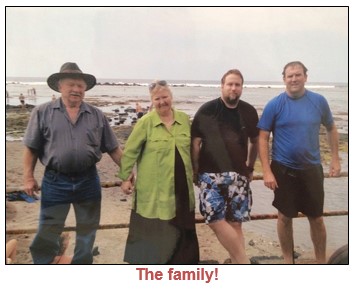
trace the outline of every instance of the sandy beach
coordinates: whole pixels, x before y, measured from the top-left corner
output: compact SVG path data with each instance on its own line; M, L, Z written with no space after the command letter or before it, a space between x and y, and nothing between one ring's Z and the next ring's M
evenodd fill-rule
M123 257L128 228L129 217L131 206L131 197L123 193L119 187L102 187L102 204L101 227L98 231L95 245L98 251L94 259L94 264L124 264ZM6 241L16 237L18 241L18 249L15 264L33 264L29 251L29 246L35 234L38 222L40 202L28 203L24 201L6 201ZM278 239L272 240L249 230L249 222L244 226L247 254L258 264L282 264L281 255ZM222 247L209 227L203 223L196 224L200 248L200 259L202 264L229 264L229 255ZM22 161L23 146L21 141L6 141L6 189L22 187L23 168ZM106 153L97 165L100 178L102 183L119 181L116 175L118 168ZM297 245L294 250L300 255L296 261L297 264L313 264L313 250L303 250ZM115 130L119 140L124 142L131 129L121 127ZM70 230L75 226L74 214L72 208L65 226ZM39 183L41 183L44 167L38 162L36 168L35 175ZM75 237L74 231L69 231L71 237L69 247L66 254L73 253ZM201 215L196 210L196 219L202 220ZM7 126L10 126L11 114L7 118ZM334 250L328 249L328 257L332 254ZM15 116L16 122L22 124L19 118ZM19 132L24 129L20 125ZM23 113L24 117L29 114Z
M103 194L101 224L104 228L99 230L97 236L95 244L98 248L99 254L94 257L94 264L124 264L123 260L123 256L128 229L126 227L118 228L118 227L107 229L107 225L125 225L128 223L131 206L131 198L123 193L119 187L111 187L109 188L103 188ZM16 238L18 242L17 264L32 264L32 260L28 248L34 236L34 231L37 227L40 202L28 203L24 201L6 201L6 230L9 232L16 230L20 230L20 234L7 234L6 239ZM221 246L210 229L203 223L197 223L197 229L200 246L200 258L203 263L211 263L222 264L230 258L227 253ZM22 182L22 163L21 154L23 150L22 142L16 141L6 143L6 187L21 186ZM280 252L280 248L277 241L270 241L257 234L253 234L248 231L246 235L247 251L250 257L255 257L263 259L267 259L272 258L279 263ZM102 182L109 181L119 181L115 176L117 171L117 167L111 160L106 153L98 164L98 169L100 176ZM39 163L36 168L36 177L40 183L43 173L43 166ZM66 224L67 228L75 225L73 210L71 210ZM70 231L71 239L67 254L73 253L75 232ZM311 259L311 254L304 254L299 261L307 261ZM201 218L199 213L196 213L197 218Z

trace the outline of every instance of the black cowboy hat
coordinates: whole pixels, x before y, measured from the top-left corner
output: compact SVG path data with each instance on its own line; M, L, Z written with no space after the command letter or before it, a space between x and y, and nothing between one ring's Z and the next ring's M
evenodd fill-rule
M86 91L90 90L92 88L96 85L96 78L92 75L83 73L79 68L77 64L71 62L67 62L61 66L60 71L59 73L55 73L48 77L47 82L48 86L52 89L58 92L59 92L58 87L58 82L60 79L69 78L73 78L77 79L78 78L82 79L86 82L87 86Z

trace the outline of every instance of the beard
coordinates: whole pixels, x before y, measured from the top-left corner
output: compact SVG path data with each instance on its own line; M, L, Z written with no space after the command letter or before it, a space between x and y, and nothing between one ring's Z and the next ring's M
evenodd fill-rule
M237 95L227 96L223 96L223 100L224 100L226 104L233 106L237 105L238 101L239 101L240 95L236 94Z

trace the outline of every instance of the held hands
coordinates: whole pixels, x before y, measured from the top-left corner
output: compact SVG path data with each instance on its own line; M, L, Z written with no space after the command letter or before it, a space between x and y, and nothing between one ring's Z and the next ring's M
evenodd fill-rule
M124 193L127 194L131 194L133 192L135 183L135 175L133 171L128 178L127 180L123 181L122 182L121 187Z
M194 185L199 186L198 179L198 173L193 173L193 181Z
M125 194L130 194L132 193L134 188L132 182L129 180L125 180L127 181L122 181L121 188Z

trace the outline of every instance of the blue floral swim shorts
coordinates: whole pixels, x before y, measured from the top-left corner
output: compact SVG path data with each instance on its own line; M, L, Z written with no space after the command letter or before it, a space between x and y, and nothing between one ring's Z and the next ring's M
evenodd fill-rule
M233 222L243 222L250 221L250 214L252 203L252 194L248 178L235 172L225 172L223 173L203 173L199 175L198 180L200 188L200 192L199 196L200 200L200 211L207 224L224 219Z

